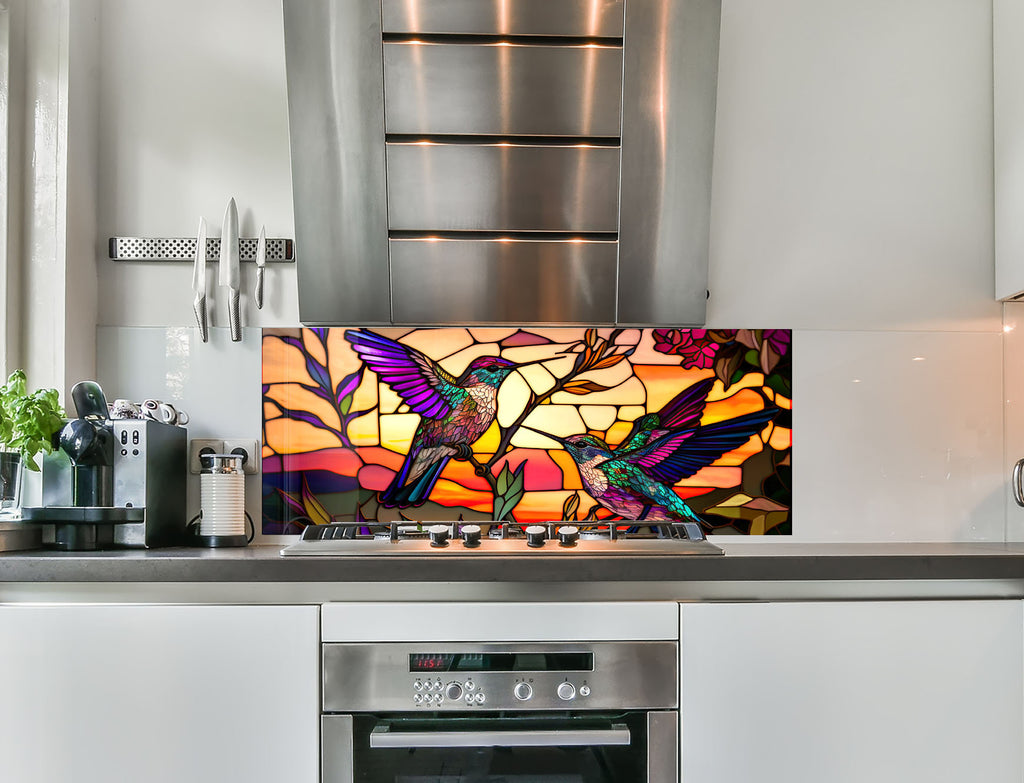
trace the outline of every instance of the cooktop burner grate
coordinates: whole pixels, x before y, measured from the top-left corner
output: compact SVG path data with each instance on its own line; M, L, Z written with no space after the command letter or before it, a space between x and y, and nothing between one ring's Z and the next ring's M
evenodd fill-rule
M346 522L307 526L298 542L282 549L283 556L434 555L458 556L528 554L548 556L595 555L617 555L722 554L722 550L707 541L699 525L695 523L571 522L549 522L525 525L505 522L396 522L386 525Z

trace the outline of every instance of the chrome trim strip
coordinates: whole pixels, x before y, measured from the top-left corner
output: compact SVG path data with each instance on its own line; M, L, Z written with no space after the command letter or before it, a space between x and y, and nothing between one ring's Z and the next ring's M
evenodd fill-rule
M327 783L354 783L353 754L354 750L353 729L353 715L321 715L321 780Z
M628 0L625 16L622 127L618 323L699 325L705 323L712 163L714 137L721 0Z
M676 710L671 712L647 712L647 776L646 783L679 783L680 747L679 714Z
M385 177L383 72L380 9L379 3L330 0L283 0L290 138L296 244L301 261L297 264L299 309L304 324L349 322L390 323L390 272L388 256Z

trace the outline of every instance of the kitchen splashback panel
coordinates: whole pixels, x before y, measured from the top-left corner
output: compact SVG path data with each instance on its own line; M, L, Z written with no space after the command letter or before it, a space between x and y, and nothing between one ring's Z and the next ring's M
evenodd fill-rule
M789 330L738 330L514 328L292 329L263 331L263 534L298 533L305 525L342 521L514 520L521 523L552 520L689 518L698 515L708 533L791 534L791 334Z

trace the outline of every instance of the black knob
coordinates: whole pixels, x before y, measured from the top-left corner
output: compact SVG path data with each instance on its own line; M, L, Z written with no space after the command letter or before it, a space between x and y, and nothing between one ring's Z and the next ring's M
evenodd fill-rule
M543 546L546 538L546 528L541 525L533 525L526 527L527 546L536 548Z
M448 547L449 526L437 524L429 527L428 532L430 539L430 545L433 547Z
M481 528L477 525L464 525L461 529L461 533L463 540L464 546L471 548L480 546L481 536Z
M558 527L558 536L560 545L568 547L575 546L579 536L579 531L577 527L572 525Z

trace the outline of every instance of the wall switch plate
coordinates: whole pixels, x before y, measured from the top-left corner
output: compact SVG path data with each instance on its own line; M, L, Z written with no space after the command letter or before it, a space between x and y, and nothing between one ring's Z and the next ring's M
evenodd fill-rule
M243 470L245 474L259 474L261 465L261 449L259 440L253 439L226 438L223 442L224 454L243 454Z
M201 468L200 455L203 453L224 453L225 443L223 440L213 439L197 439L190 440L189 447L189 472L192 474L200 474Z

